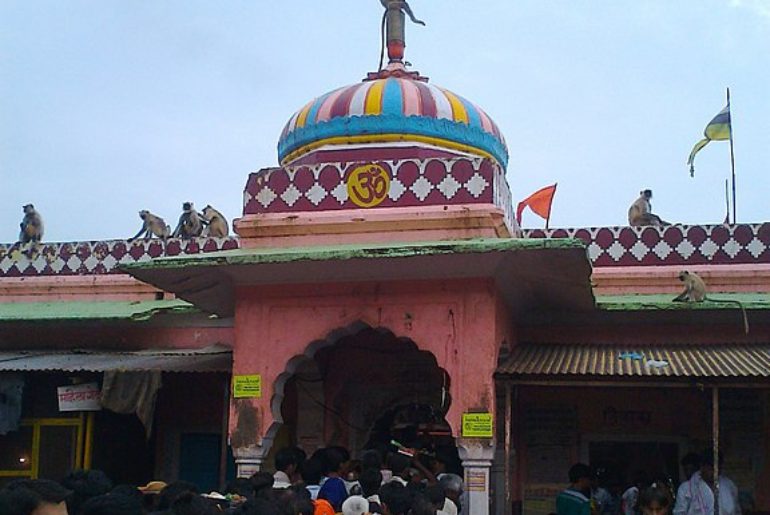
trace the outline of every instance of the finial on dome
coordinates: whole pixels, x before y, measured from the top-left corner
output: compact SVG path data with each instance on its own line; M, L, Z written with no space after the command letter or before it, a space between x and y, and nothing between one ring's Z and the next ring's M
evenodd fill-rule
M416 18L407 0L379 0L385 9L382 20L381 36L384 47L381 52L380 64L377 72L369 73L365 80L373 80L390 77L409 78L427 82L427 78L420 76L419 72L407 71L404 60L405 38L405 21L407 14L413 23L424 25L426 23ZM383 60L386 47L389 60L388 66L383 67Z
M383 24L385 29L387 50L390 63L399 62L403 62L405 43L405 15L408 15L412 22L425 26L424 22L416 18L411 8L406 0L380 0L381 4L385 7L385 12L383 16Z

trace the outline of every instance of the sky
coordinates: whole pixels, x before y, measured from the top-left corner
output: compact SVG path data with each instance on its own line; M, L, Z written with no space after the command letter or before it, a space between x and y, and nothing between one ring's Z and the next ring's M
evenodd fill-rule
M184 201L214 205L231 220L241 214L242 194L249 172L277 164L276 143L287 119L309 100L339 86L355 83L378 66L381 6L379 0L294 0L282 2L227 0L0 0L0 242L16 241L23 203L34 203L45 219L47 242L128 238L140 228L139 209L149 209L174 225ZM551 227L625 225L628 206L645 187L654 190L653 210L669 221L685 223L721 223L725 217L724 180L730 176L729 143L712 141L697 157L695 178L690 178L685 160L710 119L725 106L725 87L731 87L739 223L770 220L770 0L443 0L410 0L414 11L428 26L408 25L406 57L423 75L483 107L506 135L510 157L507 175L515 202L544 186L558 182ZM525 212L524 227L542 227L544 220Z

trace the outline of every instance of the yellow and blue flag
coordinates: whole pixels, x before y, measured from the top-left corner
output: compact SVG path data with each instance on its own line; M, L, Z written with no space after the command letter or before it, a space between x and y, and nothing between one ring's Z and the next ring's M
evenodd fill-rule
M696 154L711 141L718 141L729 140L731 136L731 122L730 107L729 101L725 108L718 113L709 123L704 130L704 134L705 138L696 143L691 152L687 163L690 167L690 174L694 177L694 159Z

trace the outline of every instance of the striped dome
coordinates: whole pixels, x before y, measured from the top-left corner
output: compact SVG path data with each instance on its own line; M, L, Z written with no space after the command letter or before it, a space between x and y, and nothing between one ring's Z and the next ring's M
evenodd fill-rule
M293 115L284 128L278 144L279 161L283 164L290 162L310 151L326 144L378 143L392 141L417 141L492 157L505 168L508 158L505 141L497 125L484 111L471 102L447 90L428 83L407 78L388 77L364 82L337 89L313 100Z

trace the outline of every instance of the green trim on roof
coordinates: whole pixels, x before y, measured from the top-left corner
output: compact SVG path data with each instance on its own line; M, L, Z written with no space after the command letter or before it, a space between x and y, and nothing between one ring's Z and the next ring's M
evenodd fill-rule
M367 244L357 244L329 246L282 248L244 248L186 256L162 257L147 261L122 265L123 270L132 270L235 265L247 265L304 261L322 261L360 259L383 259L433 255L482 253L550 249L584 249L585 245L581 240L574 238L530 239L491 238L466 240L431 242Z
M191 304L181 300L153 300L151 301L110 301L76 302L67 301L53 302L22 302L0 303L0 322L33 321L70 321L115 320L145 321L160 313L194 313L200 311Z
M673 302L674 294L607 295L598 295L595 300L599 310L614 311L695 310L714 310L737 309L736 301L742 303L745 309L756 310L770 310L770 294L764 293L713 293L708 296L714 299L696 303Z

